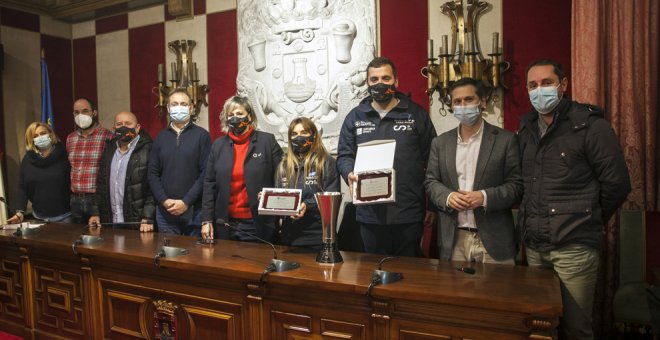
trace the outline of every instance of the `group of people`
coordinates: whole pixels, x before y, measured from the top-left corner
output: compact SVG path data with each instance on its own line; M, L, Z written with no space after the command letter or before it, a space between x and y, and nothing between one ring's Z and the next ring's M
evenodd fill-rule
M427 112L397 90L398 81L393 61L380 56L371 61L366 70L369 95L348 113L341 128L336 161L325 148L315 123L305 116L293 119L288 129L288 147L285 154L272 134L257 130L257 117L248 99L236 95L225 102L220 118L226 133L212 144L209 132L193 123L191 98L185 90L176 90L168 96L169 125L153 140L141 129L136 116L128 111L116 114L112 133L99 125L97 109L91 101L82 97L73 104L77 129L68 136L65 148L47 124L33 123L26 129L27 152L21 166L17 211L9 222L22 222L27 200L32 202L34 216L41 219L94 225L132 223L144 231L156 229L161 232L245 241L259 238L286 245L317 248L321 245L320 215L313 195L318 192L340 190L339 175L350 185L359 179L353 171L359 143L393 138L396 142L393 167L396 171L396 202L356 206L356 217L366 252L403 256L419 256L423 227L437 225L441 260L514 264L521 242L526 246L528 265L553 268L560 279L564 308L562 330L569 339L592 338L591 314L604 226L631 190L627 167L615 134L598 107L573 102L566 94L568 82L559 63L543 59L528 66L525 83L533 109L523 117L517 135L488 123L481 116L487 108L487 94L480 80L461 78L449 87L452 113L460 125L438 137ZM282 219L258 214L259 192L266 187L302 189L302 202L297 213ZM516 225L512 209L520 203Z

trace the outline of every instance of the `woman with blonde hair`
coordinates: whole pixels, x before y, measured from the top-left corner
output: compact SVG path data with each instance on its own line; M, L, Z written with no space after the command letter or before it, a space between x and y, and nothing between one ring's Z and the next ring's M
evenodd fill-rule
M283 245L298 246L320 249L322 242L322 229L319 213L314 194L318 192L336 192L340 190L339 178L336 168L336 162L323 145L321 136L313 121L305 117L294 118L288 129L288 149L285 157L279 165L276 178L276 186L282 188L289 188L302 189L302 201L300 211L296 214L282 219L280 235L280 240Z
M282 151L273 134L256 130L257 118L247 97L233 96L226 101L220 117L227 135L218 138L213 144L206 168L202 202L203 212L202 235L204 239L218 238L245 241L256 241L255 236L273 242L275 235L275 219L271 216L258 216L258 193L265 187L273 187L276 168L282 157ZM230 231L222 225L217 225L215 231L213 224L220 220L232 226Z
M26 153L21 163L17 200L17 209L15 215L9 219L7 223L19 223L23 221L28 200L32 202L33 217L51 222L62 222L67 223L71 222L70 203L70 166L64 145L60 142L50 126L40 122L34 122L29 125L25 132Z

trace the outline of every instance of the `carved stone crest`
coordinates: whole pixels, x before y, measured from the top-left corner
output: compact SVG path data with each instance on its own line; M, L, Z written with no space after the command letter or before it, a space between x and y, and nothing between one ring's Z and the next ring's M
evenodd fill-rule
M376 47L375 0L247 0L238 2L238 18L239 66L237 85L239 94L248 97L257 115L259 129L274 134L281 145L286 146L288 125L296 117L304 116L313 120L322 132L325 145L331 151L336 150L337 139L344 117L366 94L366 65L374 58Z

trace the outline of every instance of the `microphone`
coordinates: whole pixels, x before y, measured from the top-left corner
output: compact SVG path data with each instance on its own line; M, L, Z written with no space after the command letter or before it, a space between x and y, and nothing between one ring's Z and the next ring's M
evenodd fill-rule
M466 267L457 267L456 270L463 272L467 274L475 274L475 272L476 272L474 268Z
M277 252L274 244L263 239L259 237L252 233L245 231L239 229L225 222L225 220L219 217L216 221L216 225L221 225L228 229L238 232L244 233L263 243L268 245L272 248L273 252L273 257L262 273L260 279L261 284L265 283L266 276L272 272L282 272L291 270L296 269L300 267L299 263L295 262L291 262L284 260L278 259Z
M251 237L252 237L263 243L268 245L272 247L273 253L273 259L278 259L277 252L277 251L274 244L263 239L259 237L252 233L246 231L240 230L237 228L225 222L225 220L221 218L217 218L219 219L216 219L216 225L222 225L228 229L238 232L244 233Z
M372 278L367 290L366 295L371 298L371 292L373 288L377 285L382 284L387 284L399 281L399 280L403 279L403 274L401 273L382 270L382 264L386 261L399 258L395 256L388 256L381 259L378 264L378 269L375 269L372 274Z

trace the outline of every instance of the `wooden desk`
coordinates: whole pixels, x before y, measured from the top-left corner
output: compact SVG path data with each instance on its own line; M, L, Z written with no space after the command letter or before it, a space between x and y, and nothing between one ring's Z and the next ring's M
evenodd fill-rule
M397 258L384 263L382 269L404 273L403 281L375 287L370 298L365 295L373 272L382 256L370 254L343 252L345 263L333 266L318 266L313 253L297 253L285 247L278 247L280 258L301 263L300 269L268 275L264 284L259 281L261 273L272 256L272 249L266 245L219 240L215 245L196 245L193 237L169 236L172 246L187 248L191 253L181 257L160 259L160 267L154 266L154 256L163 244L165 235L102 228L103 244L76 247L76 256L71 245L87 228L73 225L48 224L36 234L19 238L12 236L13 231L0 230L0 329L28 338L131 339L140 338L153 339L155 335L155 302L170 303L176 317L178 339L469 339L553 339L562 308L558 280L552 271L518 266L492 265L475 265L476 275L471 275L455 270L461 263L411 258Z

